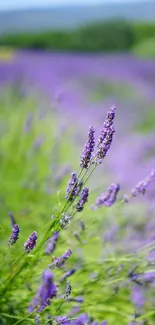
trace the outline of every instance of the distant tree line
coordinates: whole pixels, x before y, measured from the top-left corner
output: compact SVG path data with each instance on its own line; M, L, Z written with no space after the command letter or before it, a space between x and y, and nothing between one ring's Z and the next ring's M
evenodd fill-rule
M139 23L129 22L122 20L110 20L106 21L83 26L75 30L61 31L49 31L38 33L28 33L8 34L0 36L0 45L5 46L10 46L15 48L30 49L36 49L53 50L60 51L93 52L109 52L113 51L117 52L123 51L127 51L132 48L135 44L143 42L150 38L155 40L155 24L151 23Z

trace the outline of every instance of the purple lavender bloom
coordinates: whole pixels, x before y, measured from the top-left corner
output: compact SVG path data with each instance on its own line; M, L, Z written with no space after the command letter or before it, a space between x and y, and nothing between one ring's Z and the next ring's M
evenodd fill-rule
M37 238L37 233L35 230L29 237L27 241L27 242L24 243L24 248L26 252L27 253L28 253L36 246L36 242L38 237Z
M62 218L60 220L60 225L62 229L65 229L68 223L69 225L71 218L71 216L69 216L63 213L62 216Z
M65 298L68 302L69 296L70 296L72 291L72 287L70 282L71 281L67 280L67 282L66 291Z
M34 141L33 147L34 145L34 149L36 149L36 150L40 148L44 141L44 137L42 134L41 136L37 136L39 137Z
M50 265L48 266L52 268L58 267L59 268L64 265L65 261L69 258L72 253L72 252L69 248L64 255L63 253L63 255L58 257L59 258L55 258L54 262Z
M144 297L143 292L139 286L134 286L133 288L132 286L131 297L132 301L137 308L139 308L143 307L144 303L145 305L145 301Z
M75 314L79 313L80 309L79 306L75 306L75 308L74 306L68 315L70 317L74 316Z
M42 285L39 287L37 293L28 309L30 313L31 312L33 311L37 308L39 308L39 312L42 312L45 308L45 307L50 305L51 302L50 301L52 298L56 296L58 288L57 287L54 283L53 281L53 277L52 273L48 270L45 270L42 277L43 281Z
M94 135L95 131L94 126L90 126L87 140L86 144L85 144L81 158L80 166L83 168L88 168L88 166L91 160L93 151L94 151L95 144Z
M78 212L81 212L83 210L84 206L84 204L88 201L89 189L90 188L86 187L81 191L80 195L80 199L77 204L76 208Z
M32 112L29 112L25 123L23 129L24 132L27 133L31 127L33 117Z
M9 215L11 222L12 228L15 223L16 223L15 220L13 212L12 213L10 210Z
M153 270L152 272L146 273L144 275L144 282L147 283L151 283L155 281L155 273Z
M131 194L131 195L135 197L139 194L145 194L146 191L150 183L155 180L155 170L152 170L152 171L148 177L147 177L143 180L138 183L136 187L132 189Z
M80 224L81 230L84 231L85 229L85 225L83 221L81 221Z
M55 319L57 325L69 325L71 323L70 319L64 316L56 316Z
M85 313L83 314L82 314L74 321L74 325L85 325L88 319L88 315Z
M105 320L100 324L103 325L108 325L107 321Z
M109 207L113 205L115 202L117 198L117 195L120 189L120 186L118 184L112 183L114 184L111 184L106 193L102 193L101 196L98 197L96 201L96 206L100 207L105 205L105 206Z
M59 233L60 232L55 232L52 237L49 238L47 246L45 253L48 255L53 253L56 247L57 241L58 241Z
M19 225L18 224L14 224L12 227L12 233L8 242L8 245L11 246L14 244L15 244L19 237L19 231L20 233Z
M71 177L68 183L68 186L66 190L66 197L69 201L73 201L73 200L78 193L79 190L78 181L77 175L75 171L73 171L71 175Z
M97 142L98 152L97 150L96 157L98 162L101 163L101 160L105 157L107 153L110 148L113 138L114 132L115 134L115 129L113 123L113 121L115 117L115 112L116 108L115 107L111 107L107 114L107 117L103 125L103 127L101 130L101 132L99 138Z
M61 282L65 280L65 279L69 277L75 273L77 269L75 268L72 269L66 272L60 280Z

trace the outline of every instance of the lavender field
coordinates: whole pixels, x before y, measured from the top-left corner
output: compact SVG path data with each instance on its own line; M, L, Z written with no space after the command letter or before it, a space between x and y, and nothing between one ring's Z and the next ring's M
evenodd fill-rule
M154 202L155 180L155 61L138 58L129 54L77 54L23 51L12 53L9 58L0 58L0 194L0 238L1 242L0 253L0 324L38 324L43 325L48 324L83 325L87 324L118 325L153 325L155 321L154 297L155 289L155 245L154 220L155 206Z

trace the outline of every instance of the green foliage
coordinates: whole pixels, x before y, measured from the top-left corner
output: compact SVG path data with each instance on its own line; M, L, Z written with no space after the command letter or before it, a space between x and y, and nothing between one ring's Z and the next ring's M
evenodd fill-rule
M150 59L154 59L155 57L155 35L154 37L146 39L143 40L135 45L132 49L132 53L138 56L139 57Z
M154 56L155 23L133 23L122 20L109 20L102 22L83 26L75 30L62 31L64 30L56 31L49 31L37 33L29 33L7 34L0 37L0 46L10 46L16 48L38 49L62 51L91 52L116 52L134 50L132 51L138 55L142 55L147 57Z
M155 37L155 23L147 22L149 23L141 23L133 24L133 29L135 37L135 42L138 43L142 42L143 41L151 38L151 39Z
M2 36L0 40L0 45L11 46L18 48L43 49L51 50L80 51L89 51L93 52L106 51L124 51L129 49L134 43L134 36L132 26L128 23L122 20L118 20L114 21L107 21L82 27L74 31L53 31L45 32L38 34L24 34L10 35Z

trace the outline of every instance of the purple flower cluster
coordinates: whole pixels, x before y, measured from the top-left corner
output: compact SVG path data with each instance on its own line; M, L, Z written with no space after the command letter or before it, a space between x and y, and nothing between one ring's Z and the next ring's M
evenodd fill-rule
M52 237L49 238L47 246L45 253L48 255L53 253L56 247L57 241L58 241L59 233L60 232L55 232Z
M64 213L63 212L62 217L60 220L60 225L62 229L65 229L68 223L69 225L71 218L71 216L69 216Z
M74 170L71 175L71 177L68 183L68 186L66 190L66 198L70 201L72 202L77 194L78 194L79 189L78 180L77 174Z
M51 268L59 267L57 268L59 268L64 265L66 260L69 258L72 253L72 252L70 249L66 251L66 253L61 256L60 256L56 258L55 259L51 265L48 266Z
M71 325L69 324L76 325L84 325L88 324L97 325L99 324L92 319L93 318L88 318L88 315L85 313L84 313L80 315L74 320L71 320L70 318L63 316L56 316L55 319L57 325ZM102 325L108 325L107 321L104 320L101 324Z
M42 312L45 308L45 307L50 305L51 301L52 298L56 296L58 288L57 287L54 283L53 281L53 277L52 273L48 270L45 270L43 274L43 282L41 286L39 287L36 295L32 301L32 302L28 308L29 312L33 312L35 309L39 309L39 312Z
M136 287L136 285L132 287L131 295L131 299L133 303L137 309L142 308L145 303L144 295L143 291L141 287L137 285Z
M81 158L80 166L83 168L88 168L88 166L91 160L93 151L94 151L95 144L94 135L95 131L94 126L90 126L87 140L86 144L85 144Z
M70 325L71 323L70 319L64 316L56 316L55 319L56 324L58 325L62 324L63 325Z
M37 233L35 230L29 237L27 241L27 242L24 243L24 248L26 252L27 253L28 253L36 246L36 242L38 237L37 238Z
M80 194L80 199L77 204L76 207L77 211L80 212L83 210L85 204L88 200L89 193L89 189L90 188L87 187L83 188L83 189Z
M133 188L131 193L133 197L135 197L139 194L145 194L146 191L150 183L155 180L155 170L152 170L152 171L149 176L144 179L145 180L140 181L134 189Z
M97 144L98 149L96 154L97 160L100 163L102 159L106 156L107 153L110 148L115 130L113 123L114 117L115 119L115 113L116 109L113 105L113 107L111 107L107 114L107 117L103 125L103 127L101 130L101 131Z
M19 230L19 225L17 224L13 224L12 228L12 232L8 242L8 245L11 246L18 240L19 236L20 228Z
M82 314L74 321L74 325L85 325L87 323L88 319L88 315L85 313L83 314Z
M98 197L96 201L96 206L101 207L101 206L105 206L109 207L113 205L115 202L117 198L117 195L120 189L120 186L117 184L113 183L108 189L109 190L105 193L102 193L101 196Z

